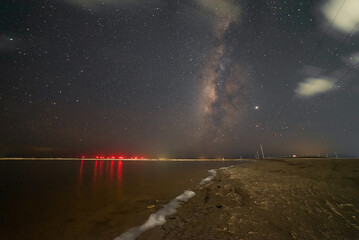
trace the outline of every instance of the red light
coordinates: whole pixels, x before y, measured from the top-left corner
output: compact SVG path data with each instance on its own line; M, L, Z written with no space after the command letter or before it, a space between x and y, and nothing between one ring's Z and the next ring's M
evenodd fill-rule
M116 159L119 160L128 159L137 160L141 159L142 160L146 158L143 156L137 156L127 157L123 155L119 155L115 156L116 155L112 155L106 156L99 155L95 156L95 159L108 159L112 160ZM82 156L83 159L87 158L85 157L87 156Z
M82 159L86 158L84 157L86 156L82 156Z

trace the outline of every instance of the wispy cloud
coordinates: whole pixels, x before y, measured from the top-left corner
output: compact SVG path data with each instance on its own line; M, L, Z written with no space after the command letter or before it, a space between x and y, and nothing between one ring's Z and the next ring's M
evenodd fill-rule
M232 22L237 20L239 16L240 10L238 6L236 5L234 0L197 0L197 1L202 7L211 12L217 16L223 19L224 18L229 19L231 23Z
M308 78L302 82L299 83L295 91L297 96L303 98L308 98L331 91L335 89L335 81L334 79L326 78Z
M328 25L335 17L335 21L333 23L333 28L343 33L350 33L359 21L359 1L357 0L328 0L322 5L321 10L324 17ZM356 28L353 33L359 32L359 28ZM337 14L340 8L341 9L338 15ZM345 1L344 5L343 1Z
M218 39L222 40L223 36L231 23L235 22L239 19L240 13L240 7L236 4L234 0L196 0L199 6L205 11L214 15L214 18L212 18L212 22L213 28L215 35Z

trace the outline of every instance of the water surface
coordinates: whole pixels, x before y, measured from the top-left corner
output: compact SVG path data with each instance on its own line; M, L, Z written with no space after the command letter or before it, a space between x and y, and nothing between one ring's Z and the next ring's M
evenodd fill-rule
M205 161L198 162L140 161L112 161L108 160L94 161L69 160L63 161L56 160L52 161L35 160L29 161L0 161L0 239L112 239L130 228L141 224L159 207L163 205L187 189L195 189L202 178L208 176L207 170L237 164L239 162Z

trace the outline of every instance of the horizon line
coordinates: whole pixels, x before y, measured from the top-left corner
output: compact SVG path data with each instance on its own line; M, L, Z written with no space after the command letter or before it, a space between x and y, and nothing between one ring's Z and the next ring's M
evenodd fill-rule
M335 159L334 157L315 157L317 156L299 157L278 156L276 157L267 157L258 159L252 158L150 158L136 159L126 158L122 159L118 158L107 158L103 159L93 158L66 157L0 157L0 161L13 160L27 160L25 161L38 160L48 161L55 160L76 160L95 161L99 160L100 161L246 161L272 159ZM355 157L341 157L336 159L358 159L359 158Z

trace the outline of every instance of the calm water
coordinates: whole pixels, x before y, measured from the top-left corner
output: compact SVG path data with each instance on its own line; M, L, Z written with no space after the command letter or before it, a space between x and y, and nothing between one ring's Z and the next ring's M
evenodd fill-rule
M81 161L77 160L51 161L0 161L0 239L112 239L134 226L142 224L156 209L147 207L153 205L160 207L187 189L195 189L201 179L209 175L207 170L214 168L239 164L239 162L180 162L112 161Z

